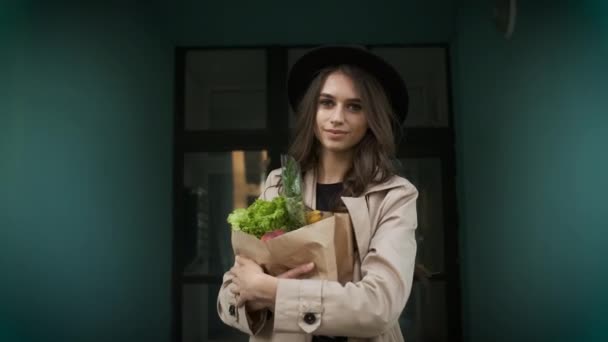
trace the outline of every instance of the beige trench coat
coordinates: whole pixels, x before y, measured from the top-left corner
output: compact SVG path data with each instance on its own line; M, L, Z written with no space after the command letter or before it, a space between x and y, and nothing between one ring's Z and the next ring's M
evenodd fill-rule
M218 297L217 304L218 314L223 322L250 335L250 341L273 341L302 342L311 341L312 335L349 336L348 342L371 341L376 342L403 341L398 319L407 301L412 286L416 251L415 230L417 226L416 201L418 194L417 189L406 179L396 176L386 182L372 186L360 197L341 197L351 217L356 240L355 266L353 281L343 286L339 282L319 280L279 279L278 283L274 313L266 312L254 318L243 307L235 308L236 298L228 289L232 276L226 272ZM304 202L313 209L316 202L316 180L313 171L304 175ZM280 170L274 170L267 178L265 190L260 198L271 199L278 195L276 185L280 178Z

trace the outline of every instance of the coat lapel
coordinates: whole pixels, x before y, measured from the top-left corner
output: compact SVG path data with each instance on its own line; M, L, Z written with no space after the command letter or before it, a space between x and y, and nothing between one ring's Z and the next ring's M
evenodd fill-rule
M363 258L368 252L371 234L371 224L367 202L364 195L363 197L341 197L348 211L351 218L357 246L359 253L358 252L361 264Z
M316 176L314 171L308 171L303 175L304 190L303 199L306 206L312 209L316 209Z
M407 185L407 181L399 177L394 177L386 182L372 186L360 197L341 197L351 217L357 245L359 258L361 263L363 262L363 257L367 254L371 240L372 228L372 224L370 216L370 209L368 205L367 196L375 192L385 191L393 188Z
M358 250L364 253L358 253L360 258L363 256L368 249L371 235L371 224L369 216L369 213L365 196L360 197L341 197L344 202L352 221L354 233ZM312 209L316 209L316 173L312 170L305 173L303 181L304 183L304 199L305 205Z

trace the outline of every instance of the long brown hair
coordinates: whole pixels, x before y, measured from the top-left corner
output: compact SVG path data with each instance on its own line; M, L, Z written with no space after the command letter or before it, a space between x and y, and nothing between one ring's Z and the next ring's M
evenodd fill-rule
M360 196L366 189L371 184L384 182L396 174L393 159L395 155L395 148L394 130L398 124L394 113L383 88L376 78L362 69L351 65L342 65L321 70L311 83L307 91L301 100L296 112L296 131L289 152L299 163L303 171L317 170L319 161L319 152L320 144L314 133L320 93L326 80L331 73L338 71L350 77L361 97L361 102L366 114L369 128L360 142L354 147L353 162L343 181L344 187L343 196Z

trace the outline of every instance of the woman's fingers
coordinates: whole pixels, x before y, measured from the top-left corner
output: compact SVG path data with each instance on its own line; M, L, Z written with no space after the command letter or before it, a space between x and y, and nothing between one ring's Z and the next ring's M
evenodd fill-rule
M235 264L240 265L254 264L257 265L257 263L256 263L252 260L243 256L237 255L235 258Z
M251 301L251 300L246 302L246 307L249 312L253 312L261 310L265 308L266 308L266 306L263 302L259 301Z
M297 278L302 275L308 273L314 269L314 262L313 264L312 262L307 264L301 265L297 267L285 272L278 276L276 277L278 278L289 279L293 279Z
M228 288L231 293L237 296L240 294L240 288L237 284L233 283L231 283Z
M250 273L263 273L264 271L260 265L259 265L254 261L245 257L237 255L235 258L235 267L241 269L241 274Z
M314 269L315 265L311 262L312 263L305 264L298 266L279 275L277 278L294 279L306 274L310 272ZM254 262L249 259L243 257L237 256L236 263L229 271L235 278L232 280L238 282L238 278L242 275L242 272L246 270L245 264L249 263L253 263L253 265L258 266Z

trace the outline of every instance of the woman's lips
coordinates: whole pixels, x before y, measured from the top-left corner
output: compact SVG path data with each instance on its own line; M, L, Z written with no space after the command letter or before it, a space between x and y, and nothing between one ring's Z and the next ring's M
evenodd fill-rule
M325 130L325 131L330 139L338 139L346 135L347 133L346 131L336 130L328 129L330 130Z
M327 130L325 131L333 134L344 134L348 133L345 131L337 130L333 130L329 129L331 130Z

